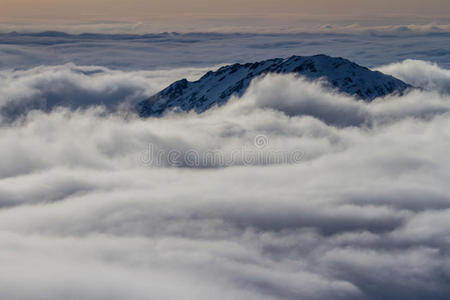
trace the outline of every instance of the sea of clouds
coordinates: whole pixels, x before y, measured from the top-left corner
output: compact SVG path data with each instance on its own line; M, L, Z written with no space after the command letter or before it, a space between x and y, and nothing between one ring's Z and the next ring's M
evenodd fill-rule
M28 33L2 33L0 25L0 69L28 69L32 67L67 64L103 66L115 70L155 70L179 68L207 67L238 62L244 63L280 57L316 55L321 53L333 56L341 56L368 67L374 67L410 59L426 60L439 63L442 67L450 68L450 29L435 29L432 25L429 30L419 31L413 26L384 31L376 30L368 30L357 33L339 32L334 31L318 33L285 33L281 34L259 33L168 33L136 35L132 34L70 34L58 32Z
M140 119L121 106L123 102L132 104L156 92L174 80L184 77L195 79L206 70L188 68L165 71L114 70L109 68L71 64L20 69L0 69L0 162L0 292L4 299L253 299L447 299L450 292L450 157L450 71L428 61L406 60L377 68L418 87L401 97L391 96L366 103L328 89L319 82L312 82L290 75L271 75L255 80L242 98L232 98L227 105L214 108L201 115L193 113L169 113L163 118Z

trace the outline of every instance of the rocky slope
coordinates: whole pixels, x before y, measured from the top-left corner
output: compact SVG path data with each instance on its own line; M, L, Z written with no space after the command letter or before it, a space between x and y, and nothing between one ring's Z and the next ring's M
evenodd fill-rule
M410 86L400 80L388 75L358 65L346 59L331 57L324 55L318 55L307 57L295 56L285 59L278 58L254 63L236 64L222 67L216 71L210 71L197 81L193 82L183 79L175 82L165 89L148 99L139 103L137 109L140 117L159 116L169 109L173 109L187 111L194 110L199 113L204 111L216 104L220 105L224 103L233 95L242 95L247 89L254 78L269 73L283 74L288 73L294 73L312 80L322 78L328 81L330 86L343 93L368 101L394 93L402 93Z

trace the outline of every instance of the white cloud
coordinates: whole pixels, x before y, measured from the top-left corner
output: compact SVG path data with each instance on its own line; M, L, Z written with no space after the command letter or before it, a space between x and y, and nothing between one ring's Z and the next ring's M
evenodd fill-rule
M2 117L11 119L33 109L38 109L49 111L56 107L66 107L74 109L85 108L90 106L101 105L113 110L121 106L132 105L149 97L180 77L197 78L207 70L198 68L190 69L175 69L168 71L133 71L125 72L97 66L79 66L72 64L57 66L42 66L26 70L0 70L0 89L2 93L0 97L0 108Z
M414 86L430 91L436 91L445 94L450 94L450 70L440 68L437 64L425 61L413 60L408 59L402 62L389 65L378 68L378 70L384 73L392 75Z
M370 103L361 102L292 76L268 76L254 82L246 95L203 114L173 114L161 119L140 119L105 113L100 107L74 111L60 108L49 113L33 111L22 121L0 127L0 287L3 297L10 299L50 299L72 298L95 299L231 299L399 299L445 299L450 291L448 285L450 276L448 227L450 163L448 156L450 134L449 95L432 90L412 92L403 97L389 97ZM49 90L66 91L65 84L89 92L89 101L98 101L93 95L122 87L136 87L145 94L184 72L178 69L157 82L151 72L123 72L101 69L100 73L85 75L77 73L100 68L69 65L3 73L4 78L15 78L11 85L2 85L3 94L15 99L44 95ZM191 167L183 155L190 150L205 158L211 151L233 159L224 165L210 160ZM414 62L437 88L447 71L422 62ZM259 154L286 155L301 150L301 161L266 164ZM153 166L144 160L149 143L162 155L161 164ZM411 66L412 61L384 68L399 75ZM180 168L170 166L167 157L171 150L180 154ZM263 145L253 145L257 136L267 137Z

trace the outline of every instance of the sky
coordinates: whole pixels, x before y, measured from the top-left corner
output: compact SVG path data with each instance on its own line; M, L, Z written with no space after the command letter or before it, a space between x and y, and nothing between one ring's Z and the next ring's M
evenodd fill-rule
M227 25L266 27L270 25L276 30L276 26L286 27L293 26L299 27L314 24L344 22L382 25L404 23L444 22L450 14L450 2L445 0L381 0L377 1L361 0L318 0L314 1L306 0L231 0L227 1L213 0L153 0L149 1L141 0L122 1L118 0L65 0L61 1L49 0L1 0L0 23L36 25L59 25L91 23L115 23L119 22L148 24L171 31L188 26L198 31L205 30L212 26L218 26L223 29Z

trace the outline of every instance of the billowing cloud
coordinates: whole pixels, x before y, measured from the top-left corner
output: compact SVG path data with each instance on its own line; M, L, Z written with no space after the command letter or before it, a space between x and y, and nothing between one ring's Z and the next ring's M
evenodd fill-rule
M368 104L331 91L318 84L291 76L269 76L256 80L243 97L199 115L193 113L169 114L163 118L145 119L108 113L100 106L76 110L61 108L50 112L33 111L20 121L0 126L0 290L6 299L177 299L181 298L212 299L446 299L450 291L449 237L450 197L449 182L450 98L443 90L445 71L427 63L410 61L384 68L394 74L409 74L405 69L416 67L430 76L424 81L404 76L410 82L425 82L423 90L413 91L402 97L391 96ZM47 67L25 71L8 71L20 88L3 84L2 92L13 100L28 97L46 97L51 86L62 96L66 90L85 90L90 101L97 103L95 95L105 92L114 95L115 89L137 89L140 95L148 94L170 78L156 82L150 73L116 72L96 67L85 68L70 65L55 68Z
M110 110L114 110L122 106L133 105L151 96L175 80L181 77L195 78L206 72L206 69L195 68L191 69L175 69L168 71L133 71L127 72L94 66L77 66L73 64L57 66L42 66L26 70L0 70L0 89L2 93L0 97L0 113L2 118L12 119L34 109L49 111L57 107L65 107L73 109L81 109L98 105L104 106Z
M411 59L401 62L378 68L378 70L384 73L392 75L414 86L430 91L436 91L445 94L450 94L450 71L445 69L440 68L437 64L424 61L412 60Z

